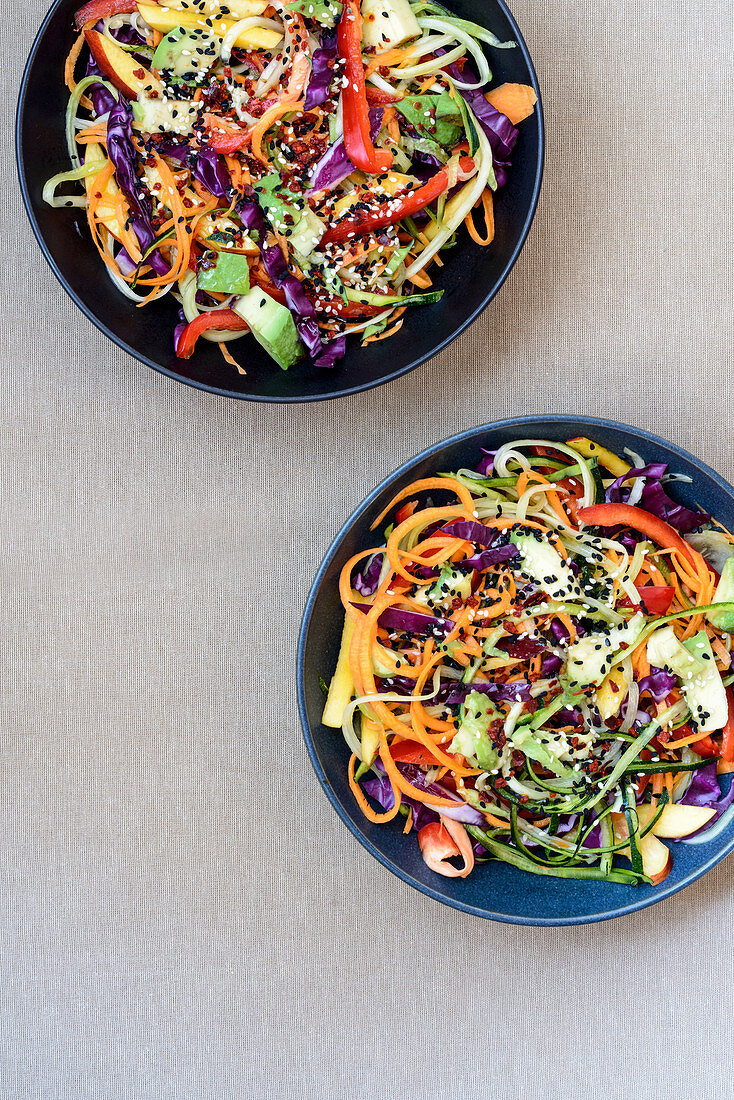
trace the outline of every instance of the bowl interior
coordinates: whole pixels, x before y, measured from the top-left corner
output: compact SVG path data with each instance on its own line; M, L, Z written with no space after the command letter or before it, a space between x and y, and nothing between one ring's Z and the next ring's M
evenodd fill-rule
M517 419L474 429L434 447L401 468L373 492L348 521L333 543L314 583L303 620L298 657L299 704L306 742L316 772L336 811L361 843L401 879L446 904L497 920L535 924L572 924L604 919L650 905L685 886L705 872L734 847L734 826L709 842L699 845L674 844L674 869L662 885L631 888L616 884L572 881L535 876L495 861L479 867L466 879L442 879L425 866L414 838L402 835L402 824L375 825L364 819L349 789L346 774L349 753L340 732L321 725L323 698L318 677L329 681L336 663L344 617L338 593L338 577L348 558L370 545L369 524L402 486L417 478L476 464L481 445L493 449L514 439L535 438L559 441L583 434L619 453L627 446L643 456L647 462L669 462L671 470L690 476L694 483L672 485L671 494L683 504L704 508L730 529L734 521L734 489L710 469L674 445L645 432L596 419L551 417Z
M346 359L332 372L302 366L283 373L252 338L237 343L232 350L248 373L244 378L223 361L218 348L203 341L190 361L177 359L173 350L173 329L176 323L176 303L170 297L139 310L112 285L88 233L83 210L48 208L41 198L48 177L69 167L64 134L67 94L63 77L64 61L74 39L71 19L81 0L56 0L32 50L21 89L17 125L18 166L26 207L37 238L57 277L87 316L123 349L149 365L185 383L237 398L280 402L324 399L369 388L409 371L445 346L476 316L501 286L524 242L535 208L542 174L543 152L542 108L522 125L508 184L498 195L496 203L497 236L492 246L484 249L474 244L462 228L460 246L445 253L446 262L435 283L447 291L442 300L409 316L401 331L388 342L362 347L352 338ZM539 95L534 69L513 19L502 0L450 0L456 13L487 25L501 38L518 40L518 49L489 50L495 80L530 83Z

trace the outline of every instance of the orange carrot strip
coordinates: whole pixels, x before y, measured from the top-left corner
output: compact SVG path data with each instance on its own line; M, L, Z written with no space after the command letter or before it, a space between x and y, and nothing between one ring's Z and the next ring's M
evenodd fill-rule
M398 503L415 493L431 490L449 490L455 492L465 509L469 518L472 518L474 507L474 501L468 489L459 482L452 478L427 478L413 482L395 495L389 503L372 523L370 530L374 530Z
M513 125L517 125L532 114L538 98L531 86L513 83L505 83L490 91L486 96L487 101L510 120Z
M262 151L262 140L268 129L279 119L288 113L301 111L304 107L305 99L298 102L289 102L281 101L268 109L251 131L252 147L253 154L264 164L268 163L267 158Z
M400 790L395 790L395 803L392 809L384 813L376 813L369 804L361 788L355 778L355 764L357 759L356 754L352 754L348 767L348 778L350 788L362 812L366 818L374 823L384 823L394 819L400 809L401 801Z

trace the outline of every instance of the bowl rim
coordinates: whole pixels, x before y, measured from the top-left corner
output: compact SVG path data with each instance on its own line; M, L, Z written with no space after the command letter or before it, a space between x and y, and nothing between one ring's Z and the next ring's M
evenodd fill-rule
M543 179L545 158L545 127L542 97L536 70L526 43L515 18L505 0L495 0L510 24L519 49L529 71L532 86L537 96L538 142L538 160L530 205L519 238L498 279L479 305L456 329L429 352L376 381L343 387L333 392L311 395L270 396L224 389L179 374L134 349L97 317L89 305L71 287L62 273L42 233L35 214L26 175L24 147L21 138L30 79L30 71L43 44L48 26L59 8L69 0L54 0L35 37L24 68L19 89L14 127L16 168L23 202L35 238L50 268L64 290L91 323L119 348L139 362L175 381L195 389L231 399L270 404L304 404L336 399L375 389L411 372L442 352L480 316L504 285L526 242L536 213Z
M624 431L644 442L663 447L696 467L716 484L717 488L734 501L734 487L704 462L665 438L619 421L596 417L556 414L537 414L503 419L464 430L424 449L383 479L353 511L329 545L309 592L302 618L297 646L296 671L298 707L303 736L312 766L323 790L342 821L363 847L386 868L408 885L448 907L500 923L534 926L565 926L597 923L630 914L659 903L695 882L734 850L734 826L729 838L719 850L679 882L661 890L653 897L631 902L625 905L579 916L543 918L506 914L447 897L437 890L414 878L377 848L346 812L334 791L319 760L306 708L304 668L307 636L313 612L324 577L346 536L354 525L363 518L377 498L411 471L415 465L440 453L444 448L476 438L484 432L515 427L519 428L571 422L579 427L597 430L612 429Z

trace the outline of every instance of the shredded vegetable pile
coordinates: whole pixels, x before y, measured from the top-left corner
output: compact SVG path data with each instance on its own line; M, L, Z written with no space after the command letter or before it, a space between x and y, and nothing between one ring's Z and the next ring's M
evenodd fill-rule
M371 823L405 817L404 832L415 833L425 864L440 876L465 877L483 861L500 860L535 874L629 884L660 883L670 872L673 855L663 839L707 842L734 816L734 782L718 778L734 771L734 708L731 634L734 630L734 537L706 514L678 505L670 494L680 476L628 452L624 458L585 437L567 441L519 440L483 454L476 467L413 482L399 493L372 526L385 534L344 566L339 587L346 617L338 663L328 692L323 721L341 729L351 752L349 782L355 799Z
M141 308L171 291L181 308L172 332L177 356L190 359L200 338L217 342L227 360L243 373L227 346L250 332L283 370L308 357L319 368L331 368L345 355L347 334L357 333L363 343L388 338L402 326L405 309L440 299L428 270L455 241L464 222L476 243L489 246L494 236L493 192L504 184L521 121L533 113L536 97L531 87L508 83L487 91L492 78L483 47L513 48L482 27L455 17L431 0L229 0L226 5L209 0L91 0L75 15L79 34L66 63L66 81L71 93L65 126L72 168L49 179L43 196L50 205L84 207L93 239L116 287ZM63 185L82 182L85 194L70 195ZM484 229L474 226L474 208L483 210Z

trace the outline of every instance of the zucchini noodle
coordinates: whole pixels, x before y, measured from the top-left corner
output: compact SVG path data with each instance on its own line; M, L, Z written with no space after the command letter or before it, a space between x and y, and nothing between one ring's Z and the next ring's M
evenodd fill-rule
M471 55L477 67L479 79L476 83L463 82L458 80L454 81L461 90L475 90L487 84L491 78L491 74L488 62L481 48L477 43L476 39L458 27L445 20L425 17L418 20L419 24L422 28L436 31L459 42L464 47L464 51Z

